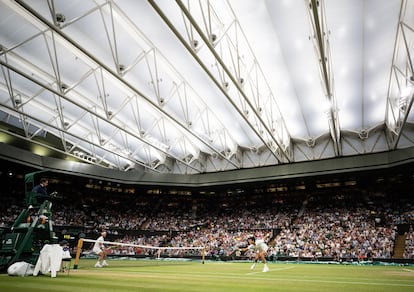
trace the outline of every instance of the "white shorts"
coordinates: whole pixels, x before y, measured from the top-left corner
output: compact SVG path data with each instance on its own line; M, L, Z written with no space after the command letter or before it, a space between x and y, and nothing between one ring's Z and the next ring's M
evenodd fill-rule
M263 251L266 252L268 251L268 247L267 244L263 243L261 243L257 245L257 253L259 253Z
M98 255L102 252L102 249L98 248L93 248L93 252Z

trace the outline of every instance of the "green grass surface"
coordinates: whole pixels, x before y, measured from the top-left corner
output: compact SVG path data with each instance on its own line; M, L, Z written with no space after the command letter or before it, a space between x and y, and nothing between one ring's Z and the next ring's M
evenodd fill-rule
M206 291L346 291L414 291L414 266L370 266L319 264L269 263L270 272L262 273L262 264L258 264L255 270L250 270L250 262L235 263L231 262L207 262L203 264L197 261L188 262L176 261L164 261L152 260L148 261L116 260L108 260L110 266L98 269L93 267L95 260L87 260L81 259L77 270L71 269L69 275L60 272L56 278L51 278L47 275L19 277L0 274L0 291L9 291L13 292L22 291L69 291L73 292L86 291Z

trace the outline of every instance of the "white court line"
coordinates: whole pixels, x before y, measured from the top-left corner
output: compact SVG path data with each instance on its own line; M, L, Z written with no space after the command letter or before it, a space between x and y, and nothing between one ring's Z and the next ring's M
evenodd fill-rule
M403 269L404 271L413 272L414 272L414 270L408 269Z
M287 267L287 268L271 269L269 269L269 271L267 273L275 271L286 270L296 268L294 267ZM262 273L264 274L265 273L261 271L259 272L252 272L245 274L248 275L252 275Z
M366 282L362 280L357 281L337 280L308 279L304 279L299 277L277 277L269 275L269 277L265 277L267 273L259 272L248 273L247 275L259 274L263 274L263 276L253 276L249 279L252 279L276 283L281 282L291 282L314 283L327 283L334 284L355 285L374 286L378 286L383 289L386 287L413 287L414 289L414 284L396 283L385 283L380 281L370 282ZM214 279L224 279L237 280L246 275L247 274L223 274L200 272L189 272L183 273L179 271L173 272L159 271L155 272L151 271L140 271L142 276L147 275L155 277L158 277L162 274L166 278L175 279L176 281L177 276L181 276L185 277L189 275L194 275L203 279L209 280ZM291 269L296 267L285 267L287 268L273 269L269 271L277 271ZM129 272L129 269L125 270ZM397 291L396 289L393 290Z

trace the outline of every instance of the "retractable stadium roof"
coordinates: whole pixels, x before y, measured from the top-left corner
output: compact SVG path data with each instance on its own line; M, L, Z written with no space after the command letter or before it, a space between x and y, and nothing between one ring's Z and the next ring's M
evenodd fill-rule
M155 173L196 174L317 160L401 149L414 146L414 114L412 110L414 87L414 0L202 0L150 1L122 0L53 0L17 1L1 0L0 5L0 142L7 143L11 138L31 142L35 153L46 156L51 151L61 153L63 157L122 171L137 169Z

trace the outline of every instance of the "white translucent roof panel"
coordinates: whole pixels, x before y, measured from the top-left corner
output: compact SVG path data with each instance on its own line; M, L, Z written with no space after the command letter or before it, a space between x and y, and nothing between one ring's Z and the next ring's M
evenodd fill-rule
M76 158L82 153L84 161L125 171L137 167L146 171L187 174L222 171L321 159L404 148L414 145L413 132L412 93L401 95L413 86L414 0L309 0L261 0L137 1L133 0L71 1L59 0L11 1L1 0L0 5L0 100L1 122L22 128L21 139L33 139L27 129L41 129L57 137L56 149ZM21 125L11 121L22 121Z

